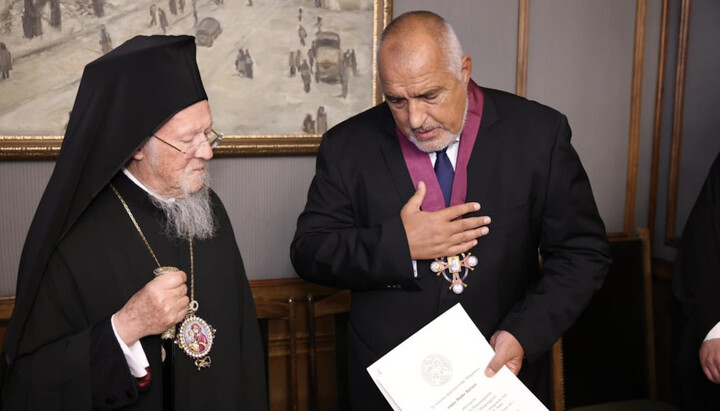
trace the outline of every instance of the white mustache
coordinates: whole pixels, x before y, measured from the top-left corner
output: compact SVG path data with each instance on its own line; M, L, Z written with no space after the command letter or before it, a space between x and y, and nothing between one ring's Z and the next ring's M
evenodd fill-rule
M413 134L414 133L418 132L422 133L437 129L442 127L438 125L434 125L434 126L418 128L416 129L412 129Z

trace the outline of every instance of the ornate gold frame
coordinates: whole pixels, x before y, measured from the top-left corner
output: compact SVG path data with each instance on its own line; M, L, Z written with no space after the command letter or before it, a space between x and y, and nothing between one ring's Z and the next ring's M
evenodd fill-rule
M247 156L277 156L300 155L315 155L320 142L321 135L291 134L282 135L230 135L225 137L219 147L215 151L217 157ZM0 160L53 160L57 158L62 142L63 136L0 136ZM373 0L373 59L372 90L373 102L376 104L382 101L382 95L379 89L377 77L377 67L375 59L375 49L379 35L392 17L392 0Z

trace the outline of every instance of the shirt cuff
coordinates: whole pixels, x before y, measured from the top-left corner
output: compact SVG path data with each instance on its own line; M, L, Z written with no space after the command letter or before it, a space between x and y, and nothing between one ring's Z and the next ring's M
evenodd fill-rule
M720 338L720 322L719 322L711 329L703 341L707 341L707 340Z
M146 369L149 367L149 363L139 340L134 343L130 346L126 345L123 340L119 337L114 324L114 314L111 318L111 323L114 334L122 350L132 375L136 378L142 378L149 374Z
M417 278L418 276L417 266L417 262L416 260L412 260L412 262L414 277Z

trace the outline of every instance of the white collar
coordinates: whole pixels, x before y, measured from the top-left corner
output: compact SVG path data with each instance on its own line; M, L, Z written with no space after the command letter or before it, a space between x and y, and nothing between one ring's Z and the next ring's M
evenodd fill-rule
M173 202L176 200L173 198L165 198L156 193L152 191L143 184L125 167L123 167L122 171L131 181L143 190L153 197L162 201L169 202Z
M457 159L459 151L459 145L460 137L458 137L448 145L446 149L446 153L454 169L456 168ZM428 153L430 158L431 162L434 168L437 154L435 152Z

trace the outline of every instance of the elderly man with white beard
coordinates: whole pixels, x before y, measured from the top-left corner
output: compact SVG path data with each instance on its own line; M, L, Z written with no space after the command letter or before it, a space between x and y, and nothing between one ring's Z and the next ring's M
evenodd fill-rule
M58 161L35 216L24 247L18 278L16 306L4 345L3 410L74 410L107 409L162 410L224 409L267 410L267 400L263 356L253 301L230 221L219 198L208 186L208 162L222 136L214 131L211 112L195 60L194 38L186 36L136 37L86 66Z

